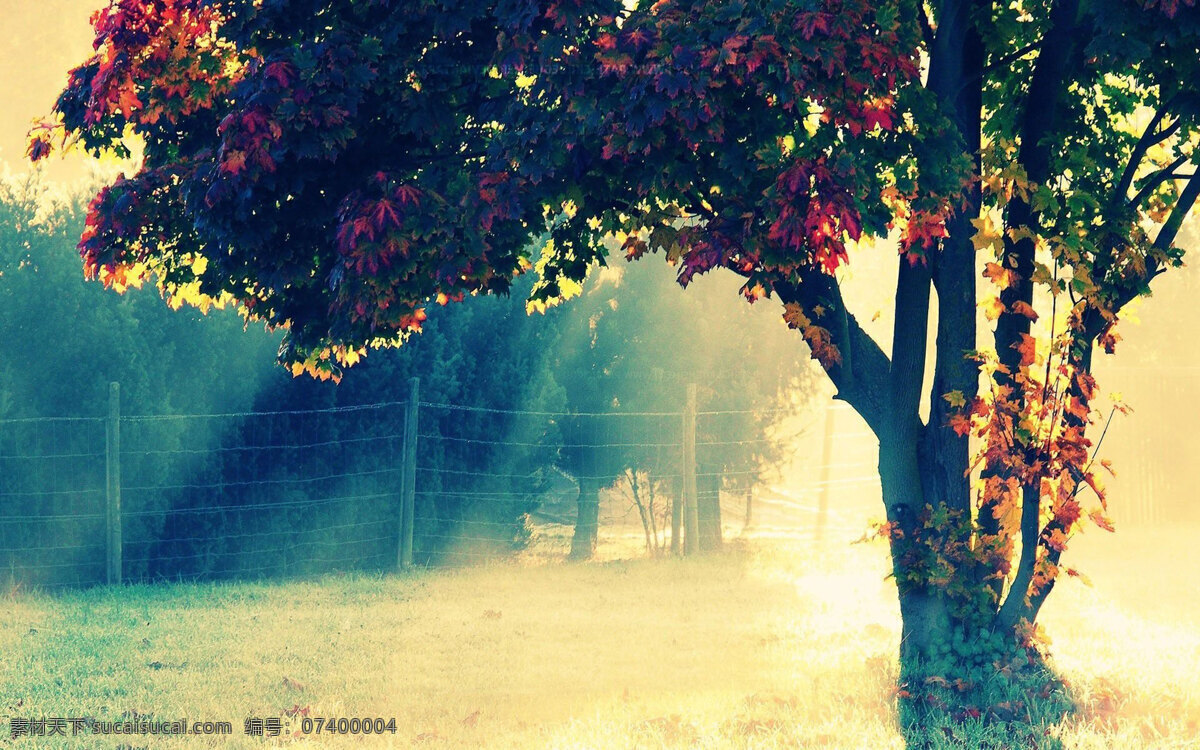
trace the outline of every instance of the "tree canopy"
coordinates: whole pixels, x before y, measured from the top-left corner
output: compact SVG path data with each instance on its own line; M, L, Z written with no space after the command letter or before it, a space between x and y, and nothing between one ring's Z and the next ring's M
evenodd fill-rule
M880 471L908 649L925 653L952 629L1024 632L1054 584L1064 543L1084 517L1108 527L1088 428L1094 409L1093 349L1114 350L1120 310L1183 257L1176 239L1199 194L1200 12L1193 0L1040 0L1031 3L708 0L624 4L607 0L408 2L353 0L115 0L96 15L96 54L74 71L49 123L34 133L30 154L38 159L64 138L96 152L141 140L142 166L95 197L80 247L87 272L118 288L139 275L154 274L172 297L227 300L286 332L283 361L324 375L420 327L426 305L508 290L514 274L534 270L533 306L570 294L612 236L631 259L656 251L675 264L681 284L717 267L739 274L747 299L776 296L843 397L857 409L880 439ZM891 343L873 340L845 304L836 271L871 239L895 241L900 255ZM929 414L921 409L932 291L938 300ZM992 328L987 345L975 335L979 310ZM1101 503L1085 513L1080 492L1093 487Z

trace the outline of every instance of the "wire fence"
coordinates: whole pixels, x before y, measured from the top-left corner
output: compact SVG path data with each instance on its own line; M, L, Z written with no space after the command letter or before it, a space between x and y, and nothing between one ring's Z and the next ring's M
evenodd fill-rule
M105 529L105 425L102 419L55 418L0 421L0 559L11 579L72 584L90 584L104 581Z
M696 412L690 436L682 412L537 412L412 401L335 408L199 415L164 415L0 420L0 562L10 586L80 586L114 581L141 581L303 576L334 571L386 571L403 564L406 532L414 564L463 563L536 550L550 555L577 554L581 530L591 529L590 555L598 544L622 544L627 552L676 553L689 532L682 501L688 481L684 457L690 440L693 456L698 539L702 548L743 530L853 540L882 514L875 439L852 411L840 404L812 412L749 409ZM1161 490L1162 477L1146 471L1144 492L1130 491L1117 520L1159 521L1152 494ZM411 512L405 513L406 486L410 485ZM409 428L415 432L410 454L406 438Z
M349 561L362 568L383 567L389 558L395 561L396 515L402 468L398 461L406 416L400 403L351 408L219 415L123 417L121 423L122 578L137 580L185 577L220 578L250 574L289 576L320 572Z

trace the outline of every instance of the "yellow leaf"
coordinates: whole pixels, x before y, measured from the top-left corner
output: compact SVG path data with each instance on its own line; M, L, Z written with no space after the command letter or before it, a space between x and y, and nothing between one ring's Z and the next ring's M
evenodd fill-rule
M1007 233L1012 242L1017 243L1024 239L1035 240L1037 239L1036 235L1027 227L1019 227L1015 228L1009 229Z
M338 361L347 367L351 367L358 363L365 354L365 348L354 349L346 348L335 350Z
M983 300L980 304L983 310L985 316L989 322L993 322L1005 311L1005 307L996 296L989 296Z
M809 325L803 329L802 334L811 351L814 358L827 370L840 365L843 361L838 347L832 343L832 337L828 330L819 326Z
M985 265L984 270L982 274L984 278L990 279L1001 291L1010 287L1014 280L1014 276L1013 272L997 263L990 262Z
M990 217L986 215L971 220L971 224L976 228L976 233L972 238L972 242L977 252L981 251L990 247L995 247L998 251L1001 247L1000 235L993 225Z
M783 318L791 328L802 329L809 327L812 321L805 315L801 306L797 303L787 303L785 307Z

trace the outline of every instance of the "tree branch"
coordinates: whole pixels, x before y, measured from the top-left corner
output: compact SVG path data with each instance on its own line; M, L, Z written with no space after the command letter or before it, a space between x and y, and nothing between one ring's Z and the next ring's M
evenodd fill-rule
M985 65L980 72L981 76L993 70L1006 66L1031 52L1040 48L1044 42L1044 37L1037 40L1027 45Z
M1060 100L1070 81L1070 72L1076 56L1088 40L1075 33L1078 0L1060 0L1051 7L1050 24L1044 38L1045 46L1037 60L1021 110L1019 161L1030 183L1037 185L1045 182L1051 174L1051 145L1047 142L1059 126ZM1014 348L1031 329L1031 320L1014 309L1017 303L1033 304L1032 272L1034 267L1035 243L1030 235L1016 241L1005 232L1002 266L1015 272L1015 281L1001 292L1000 299L1005 307L998 320L994 338L997 356L1009 375L997 374L998 385L1012 385L1011 376L1019 370L1020 353ZM1011 230L1032 229L1036 233L1040 216L1028 200L1015 197L1008 205L1005 218L1006 227Z
M1035 574L1039 539L1040 487L1036 484L1024 484L1022 488L1020 528L1021 526L1021 552L1015 577L1007 595L997 614L997 623L1000 628L1007 630L1013 628L1023 619L1029 619L1029 588Z
M1047 182L1051 168L1051 140L1059 126L1060 100L1071 79L1071 71L1088 40L1078 33L1076 27L1078 0L1058 0L1051 6L1050 19L1022 106L1019 125L1020 143L1018 159L1030 183L1037 185ZM994 334L995 349L1001 366L993 377L993 387L1006 386L1012 388L1015 410L1025 409L1025 397L1015 375L1020 371L1021 357L1018 346L1031 329L1031 320L1017 311L1019 304L1033 305L1033 275L1036 247L1031 235L1015 239L1006 231L1001 265L1014 271L1014 282L1000 292L1000 299L1005 309L999 316ZM1040 484L1024 482L1021 491L1021 517L1022 551L1013 585L997 612L997 625L1003 628L1014 627L1024 611L1029 586L1035 574L1040 504ZM1041 218L1029 200L1015 197L1007 206L1004 223L1011 230L1036 229ZM988 501L979 511L980 530L987 535L998 533L999 527L993 513L994 501ZM1005 460L989 458L982 473L986 477L1012 477L1014 471ZM992 583L992 591L999 597L1001 581Z
M919 438L920 418L919 411L926 357L931 279L931 272L928 263L911 264L901 257L897 280L891 363L889 383L890 412L897 421L896 428L907 434L903 438L914 442Z
M836 278L817 269L810 269L800 273L800 278L794 281L776 280L774 290L785 304L797 303L810 312L820 305L826 313L816 322L829 331L831 341L841 354L841 362L821 362L823 367L838 391L836 397L845 400L859 413L877 435L884 429L887 412L886 395L891 362L875 340L860 326L854 315L848 311Z
M1161 251L1166 251L1172 246L1185 218L1189 214L1200 195L1200 177L1193 173L1180 195L1171 213L1156 237L1154 244L1154 248ZM1193 154L1193 161L1200 168L1200 153Z
M929 16L922 4L918 13L918 19L923 39L928 50L933 48L936 38L936 29L933 25Z
M1019 572L998 617L1000 623L1011 626L1023 619L1033 621L1056 582L1052 579L1038 592L1031 594L1027 590L1033 576L1024 576L1025 565L1024 542L1026 520L1023 507L1022 520L1023 550ZM1185 218L1200 197L1200 178L1193 173L1155 240L1153 248L1163 252L1171 247ZM1088 308L1078 339L1079 348L1071 363L1079 372L1090 373L1095 340L1110 322L1095 308ZM1140 277L1120 290L1110 311L1115 314L1140 293L1143 285L1163 271L1156 256L1147 256L1146 270ZM1038 535L1037 545L1046 548L1046 560L1056 566L1061 558L1061 551L1046 542L1055 532L1065 530L1061 524L1052 519ZM1073 383L1070 395L1087 405L1087 397ZM1072 477L1078 484L1091 466L1091 462L1083 471L1071 470ZM1082 424L1076 417L1064 416L1068 421L1075 420L1076 427ZM1098 442L1092 457L1093 462L1099 450ZM1107 424L1100 438L1101 444L1107 432Z
M1187 155L1181 155L1167 167L1149 177L1147 182L1130 202L1131 206L1136 207L1147 197L1164 182L1170 179L1180 179L1191 175L1180 175L1174 171L1188 161Z
M1193 173L1189 178L1174 207L1158 233L1152 246L1153 251L1165 252L1172 247L1185 219L1200 197L1200 175ZM1147 254L1145 261L1145 271L1118 290L1111 307L1112 314L1119 313L1127 304L1142 293L1143 287L1165 270L1157 256L1153 254ZM1089 308L1086 313L1087 317L1083 328L1085 337L1090 341L1103 332L1108 323L1096 308ZM1200 154L1193 155L1193 161L1200 164Z
M1168 108L1174 100L1172 99L1161 106L1155 114L1132 151L1121 177L1114 189L1113 202L1125 200L1137 170L1149 148L1167 139L1179 129L1181 122L1178 118L1176 121L1159 132L1158 127L1167 113Z

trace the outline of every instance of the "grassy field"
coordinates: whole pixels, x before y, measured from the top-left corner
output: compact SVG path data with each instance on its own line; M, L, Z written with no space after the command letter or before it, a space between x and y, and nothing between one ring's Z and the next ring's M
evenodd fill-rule
M612 559L637 554L635 538L606 540L600 562L572 566L559 561L563 538L550 530L521 562L399 576L335 576L302 582L140 586L51 595L10 591L0 618L1 747L123 747L734 748L903 748L896 717L898 615L882 547L831 541L824 556L798 539L764 533L732 541L724 553L699 560ZM1075 560L1097 581L1094 589L1072 581L1061 586L1044 613L1057 664L1079 703L1066 722L1012 738L1012 747L1123 748L1200 748L1200 608L1195 598L1194 530L1086 539ZM56 717L228 720L234 727L230 737L10 739L7 718ZM309 717L395 717L396 733L370 737L294 736L306 711ZM246 717L282 717L285 735L271 740L242 734ZM944 729L944 747L977 747L979 727L969 723ZM1121 564L1109 554L1124 544L1150 556ZM1137 576L1154 567L1163 577ZM1178 554L1193 566L1180 571Z

